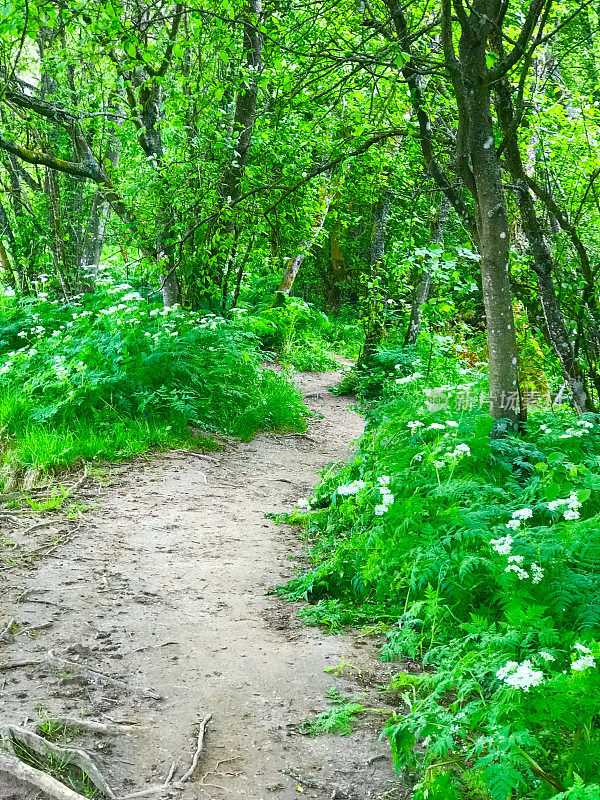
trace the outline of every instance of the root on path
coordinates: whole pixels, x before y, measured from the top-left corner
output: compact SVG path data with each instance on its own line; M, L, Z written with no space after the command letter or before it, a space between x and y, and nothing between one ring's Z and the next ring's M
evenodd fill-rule
M25 728L10 724L0 725L0 742L4 748L0 750L0 771L10 775L17 780L35 787L55 800L84 800L84 796L50 775L42 769L35 767L23 760L18 754L17 744L43 759L53 756L59 758L66 765L76 766L108 800L132 800L157 794L170 789L176 790L183 789L185 784L193 777L198 767L203 748L207 726L213 715L209 714L201 721L195 750L190 766L178 780L174 781L177 762L173 762L164 783L122 796L119 799L88 753L82 749L64 746L54 743ZM68 717L57 717L56 722L105 735L110 735L120 730L134 727L115 724L111 725Z

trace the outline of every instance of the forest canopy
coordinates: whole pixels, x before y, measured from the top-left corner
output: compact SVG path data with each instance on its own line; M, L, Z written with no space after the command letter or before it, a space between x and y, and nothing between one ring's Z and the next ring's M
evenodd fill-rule
M145 0L13 0L0 5L0 483L6 491L89 460L117 460L152 448L218 446L222 435L248 440L259 430L303 432L309 414L292 379L293 370L334 370L341 356L356 362L335 391L357 394L368 420L351 462L333 467L290 519L303 525L311 538L310 568L280 592L306 604L302 614L311 623L333 628L359 624L384 637L384 658L425 662L418 678L402 671L388 689L410 709L386 723L396 766L412 779L416 798L564 798L592 800L600 796L598 690L600 563L598 559L600 434L600 7L591 0L216 0L204 3Z

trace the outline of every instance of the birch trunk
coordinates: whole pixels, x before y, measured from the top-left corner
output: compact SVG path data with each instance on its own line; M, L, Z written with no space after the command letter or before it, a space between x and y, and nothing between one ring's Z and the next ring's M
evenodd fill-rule
M429 297L432 279L432 272L426 268L422 274L419 283L415 288L411 308L411 316L405 339L405 345L413 345L417 343L421 327L423 309ZM443 194L436 219L432 222L430 242L432 246L443 244L445 226L450 212L450 203L445 195Z

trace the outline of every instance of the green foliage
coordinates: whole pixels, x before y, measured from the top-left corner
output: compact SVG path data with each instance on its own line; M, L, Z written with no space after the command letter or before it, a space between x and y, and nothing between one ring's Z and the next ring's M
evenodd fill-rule
M335 356L335 352L345 352L351 355L357 354L359 345L357 341L358 328L356 324L343 323L329 317L309 303L296 297L272 296L268 295L257 306L249 308L242 307L232 312L240 323L258 337L264 350L277 355L281 362L300 371L323 371L339 369L339 363Z
M328 700L334 706L330 710L322 712L315 719L306 721L301 724L301 730L312 737L327 733L338 733L345 736L353 733L353 718L360 714L364 710L362 704L346 700L334 686L327 691Z
M257 339L238 322L173 308L167 312L151 307L127 285L105 280L107 291L82 296L66 305L49 299L13 301L0 321L0 350L2 381L0 392L0 439L6 474L15 468L68 466L80 459L116 459L150 448L177 444L189 446L194 442L193 429L198 429L194 444L209 442L212 433L228 433L247 440L259 429L303 429L305 411L298 392L287 378L261 366Z
M283 591L291 598L308 601L300 616L335 631L349 624L385 621L387 630L381 656L386 660L421 659L430 671L417 678L401 673L389 687L408 709L385 724L398 770L419 775L414 797L462 797L507 800L509 795L547 800L556 786L568 787L579 774L586 788L600 779L600 643L600 478L600 418L591 412L578 418L567 408L532 411L527 434L490 440L490 420L481 408L485 376L447 355L445 341L434 342L432 355L410 349L393 361L387 348L372 362L377 366L363 373L364 396L379 398L367 411L368 426L350 463L329 467L303 510L295 512L295 521L303 521L311 541L311 571L291 581ZM407 371L421 369L425 355L430 366L428 379Z

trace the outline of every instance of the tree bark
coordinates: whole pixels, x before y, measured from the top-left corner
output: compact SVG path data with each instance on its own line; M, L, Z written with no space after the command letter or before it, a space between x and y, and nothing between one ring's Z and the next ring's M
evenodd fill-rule
M289 295L292 289L295 280L305 258L312 248L324 226L333 197L333 193L330 185L327 190L320 209L315 215L312 229L310 237L301 244L296 255L289 259L277 291L282 294Z
M555 289L553 277L554 259L535 208L534 200L529 191L527 175L518 144L518 133L513 127L514 112L510 85L506 77L496 84L496 108L504 135L504 144L507 166L511 176L524 232L533 261L533 269L536 276L539 296L551 346L560 362L564 378L572 393L574 405L580 414L593 408L586 384L585 377L573 350ZM501 44L497 49L501 51Z
M411 316L405 339L405 345L413 345L417 343L421 327L423 309L429 297L432 279L432 274L430 270L425 268L415 289L411 307ZM443 244L445 226L450 212L450 202L446 196L442 195L437 215L431 226L430 244L434 246Z
M358 368L375 353L383 338L385 331L382 314L378 285L379 274L385 258L385 249L388 219L391 206L391 196L388 190L384 190L381 197L373 206L373 226L370 251L370 281L372 294L368 298L369 307L365 333L365 340L357 364Z
M481 255L482 284L488 336L490 379L490 414L496 419L507 419L510 428L518 428L525 415L520 399L516 337L508 268L509 249L507 204L501 177L499 161L494 145L494 131L491 112L491 70L487 68L486 49L489 37L501 21L501 8L492 0L478 0L468 13L461 0L454 3L460 32L458 55L455 51L453 37L454 20L451 0L442 0L441 31L445 67L454 89L458 118L455 169L474 200L475 216L471 214L459 191L448 178L435 156L431 123L425 107L413 56L403 63L402 72L409 88L413 107L419 126L421 148L428 171L438 186L445 194L472 235ZM412 43L403 9L398 0L385 0L404 53L412 54ZM518 50L517 45L501 68L507 70L514 66ZM524 33L531 34L529 17ZM497 425L494 432L501 433L502 429ZM517 42L520 49L522 35Z
M338 217L333 224L330 233L330 249L328 267L325 277L325 297L327 307L332 310L338 310L340 305L341 297L341 285L346 279L347 273L343 250L342 249L340 240L341 228L341 222Z

